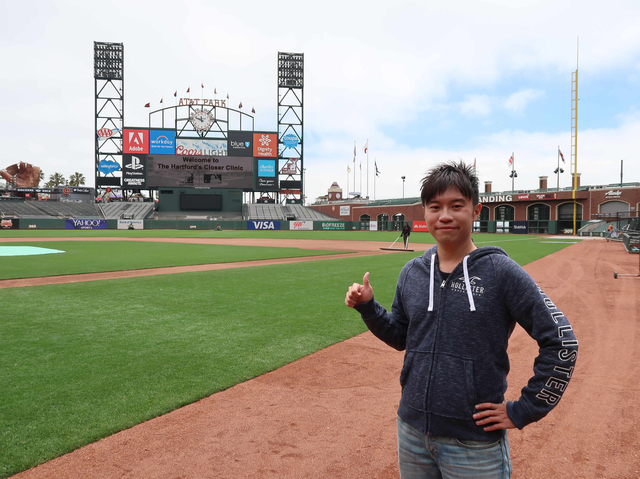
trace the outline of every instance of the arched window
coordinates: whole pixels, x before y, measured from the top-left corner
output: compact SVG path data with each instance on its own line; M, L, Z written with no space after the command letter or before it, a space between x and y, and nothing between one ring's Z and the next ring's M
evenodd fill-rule
M495 208L495 221L515 221L515 210L514 206L510 205L501 205Z
M362 222L370 222L370 215L366 214L362 214L364 215L361 215L359 220Z
M393 221L404 221L405 219L405 215L400 213L397 213L393 215Z
M599 213L606 214L613 214L621 212L628 212L630 209L628 203L620 201L607 201L599 205Z
M550 217L550 207L545 204L531 204L527 209L527 215L529 221L548 221Z
M572 202L568 202L570 203L565 203L558 206L558 221L563 221L568 220L573 221L573 210L574 206ZM582 204L576 204L576 220L582 220Z
M487 206L483 206L480 213L478 220L481 221L489 221L490 215L490 211L488 207Z
M386 231L389 218L387 214L382 213L378 215L377 214L378 230L381 231Z

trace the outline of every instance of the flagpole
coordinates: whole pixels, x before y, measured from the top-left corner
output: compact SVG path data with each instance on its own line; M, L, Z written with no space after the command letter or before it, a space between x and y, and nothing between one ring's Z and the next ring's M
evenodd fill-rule
M376 189L376 185L377 169L377 163L375 157L374 159L374 163L376 167L376 171L374 175L374 202L376 198L376 192L375 194Z
M515 156L513 151L512 153L512 160L513 158L512 165L512 192L515 191L514 188L514 176L515 176L513 172L514 172L515 164Z
M368 138L366 143L367 147L367 198L369 198L369 193L368 189L369 183L369 155Z
M362 195L362 166L360 163L360 192Z
M353 160L354 172L354 185L353 187L355 193L356 187L356 165L355 167L356 159L356 141L354 141L354 156Z
M558 145L557 162L557 189L559 192L559 181L560 169L559 165L560 157L560 152L559 147Z

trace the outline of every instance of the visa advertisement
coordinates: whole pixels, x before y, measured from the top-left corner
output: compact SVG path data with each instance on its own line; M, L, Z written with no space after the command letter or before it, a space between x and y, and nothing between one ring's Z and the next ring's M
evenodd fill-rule
M253 158L245 157L218 156L200 155L148 155L147 160L147 186L151 188L164 187L195 187L252 189L254 184L253 165Z
M247 230L280 230L281 226L280 221L247 221Z

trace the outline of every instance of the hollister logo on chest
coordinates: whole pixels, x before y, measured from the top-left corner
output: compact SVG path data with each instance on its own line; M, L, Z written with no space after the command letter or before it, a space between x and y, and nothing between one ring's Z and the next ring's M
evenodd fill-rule
M485 288L481 284L481 278L476 276L469 277L469 282L472 294L475 296L482 296ZM465 278L463 276L455 280L450 283L450 288L455 291L462 292L466 293Z

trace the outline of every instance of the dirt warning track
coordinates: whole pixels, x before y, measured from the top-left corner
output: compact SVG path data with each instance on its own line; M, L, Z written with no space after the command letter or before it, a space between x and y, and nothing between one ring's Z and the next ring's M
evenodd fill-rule
M398 379L404 355L387 347L369 333L364 334L325 349L279 369L82 448L16 476L20 478L79 477L113 478L244 477L300 478L305 477L358 478L398 477L394 414L401 394ZM640 278L613 278L613 271L633 273L638 272L638 256L627 254L620 244L597 240L578 243L524 267L571 321L581 347L573 379L559 406L543 421L509 433L515 478L533 479L566 477L631 479L640 477L640 286ZM538 346L518 327L511 338L509 351L512 367L507 398L516 399L530 375ZM374 244L348 242L350 251L382 253ZM340 249L335 242L329 242L333 250ZM345 315L358 314L345 308ZM277 245L288 246L284 240Z

